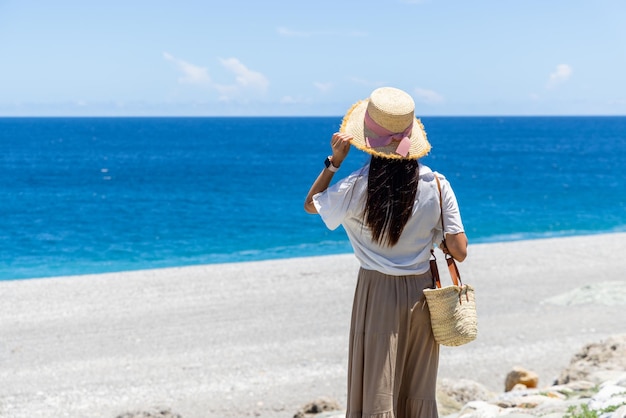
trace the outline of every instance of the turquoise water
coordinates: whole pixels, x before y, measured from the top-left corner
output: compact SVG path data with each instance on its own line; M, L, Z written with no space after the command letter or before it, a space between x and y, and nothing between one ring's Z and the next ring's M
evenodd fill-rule
M328 152L330 135L339 128L341 118L0 118L0 280L293 257L350 252L343 230L327 231L318 217L305 214L301 205ZM449 177L458 198L470 242L475 243L626 231L626 117L433 117L422 119L434 150L421 161ZM365 163L367 155L353 149L339 174L345 174Z

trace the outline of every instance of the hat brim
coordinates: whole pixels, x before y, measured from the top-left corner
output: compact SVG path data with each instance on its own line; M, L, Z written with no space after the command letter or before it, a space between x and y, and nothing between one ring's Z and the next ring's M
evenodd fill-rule
M368 105L369 99L356 102L348 111L344 117L339 132L351 134L352 138L351 144L357 148L369 154L385 158L394 159L418 159L428 154L431 150L431 146L427 139L426 132L419 118L415 118L413 124L412 132L410 136L411 145L408 154L405 156L395 153L398 143L392 143L386 146L374 148L370 148L366 143L366 130L364 123L365 114Z

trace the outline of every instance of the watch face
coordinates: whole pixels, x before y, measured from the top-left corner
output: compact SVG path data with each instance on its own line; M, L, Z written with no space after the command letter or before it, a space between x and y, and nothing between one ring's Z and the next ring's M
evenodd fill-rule
M331 158L327 157L324 162L326 168L329 168L331 163L330 159Z

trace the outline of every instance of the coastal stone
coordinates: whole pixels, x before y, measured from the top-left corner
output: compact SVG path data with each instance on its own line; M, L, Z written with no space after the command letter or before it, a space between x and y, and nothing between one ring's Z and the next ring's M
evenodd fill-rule
M294 418L307 418L315 416L317 418L321 418L320 414L325 413L331 411L336 411L341 409L341 407L337 401L330 399L324 398L320 398L307 404L294 414Z
M563 412L553 412L555 413L550 413L545 415L541 415L542 418L563 418L564 415Z
M128 412L117 416L116 418L182 418L181 414L173 413L169 408L149 408L151 409L140 411Z
M467 402L479 400L486 401L494 399L496 394L477 382L466 379L460 379L456 380L450 379L440 379L437 385L437 402L440 415L444 416L458 412Z
M554 384L563 384L578 380L585 380L597 383L612 379L620 378L626 371L626 334L609 337L603 341L592 343L587 345L573 357L569 365L559 376Z
M570 382L566 384L554 385L549 388L553 391L556 391L565 395L567 395L573 392L593 391L595 393L597 390L597 384L589 381L583 380L579 380Z
M515 402L513 400L509 399L498 399L498 400L493 403L503 409L513 408L515 406Z
M484 418L505 416L509 418L516 417L532 417L555 418L585 416L600 418L626 418L619 409L626 405L626 387L618 386L611 382L602 383L599 392L597 384L594 391L590 391L587 385L577 385L575 381L571 386L564 385L557 388L536 389L514 392L504 392L498 395L496 400L489 402L470 402L464 406L459 414L449 416L468 418ZM562 392L568 392L566 397Z
M568 410L568 409L572 408L576 408L583 404L587 404L588 398L581 398L575 397L571 399L564 399L557 402L550 402L539 405L535 408L531 410L534 415L544 417L563 418Z
M466 404L461 410L457 416L457 418L489 418L499 416L503 409L496 405L487 402L481 401L473 401Z
M626 405L623 405L615 411L614 412L610 418L626 418ZM601 418L608 418L610 417L606 417L602 416Z
M512 383L511 390L477 399L479 396L470 392L467 397L454 398L454 382L442 381L438 391L438 400L441 415L450 418L489 418L496 417L519 418L536 417L549 418L578 417L611 418L626 418L626 369L623 365L626 358L622 349L622 337L618 336L610 338L603 342L585 345L572 360L581 376L593 378L589 380L573 380L544 388L528 388L523 382L533 385L536 374L520 368L515 368L513 373L506 379L512 381L519 380L519 383ZM452 405L457 406L468 398L472 398L456 413L441 408L442 399ZM599 380L602 376L612 378L607 380Z
M543 391L544 396L554 399L557 399L562 400L567 398L568 397L564 394L557 391L552 390L548 390L544 392Z
M536 388L538 384L539 379L538 375L534 372L525 369L521 367L514 367L512 371L507 374L505 381L505 391L511 391L516 385L520 384L527 388Z
M494 393L479 383L469 380L440 379L437 388L437 400L440 416L448 418L493 418L497 417L516 418L540 417L545 418L581 417L608 418L626 418L626 370L619 371L622 359L614 360L615 353L621 353L618 339L613 338L602 343L603 349L597 349L598 344L587 344L580 352L592 352L584 356L579 353L572 361L587 360L580 367L588 366L592 370L610 370L614 379L605 381L575 380L543 388L530 388L525 384L536 385L539 377L534 373L519 367L513 369L513 378L520 380L508 391ZM295 418L343 418L346 411L331 411L315 413L325 408L319 400L304 407ZM602 374L593 374L597 378Z
M460 411L464 404L458 401L447 393L437 393L437 401L438 411L441 416L446 416L454 414L454 417Z
M603 410L617 408L626 404L626 387L618 386L609 382L602 385L600 391L593 397L589 403L589 407L595 410Z
M516 408L529 409L535 408L541 405L561 401L558 399L552 398L548 396L536 394L532 394L530 395L521 397L515 400L514 405Z
M471 401L486 401L493 400L496 396L496 394L480 383L467 379L460 379L456 380L450 379L442 379L438 381L437 390L437 396L438 406L442 415L446 415L459 410L467 403Z

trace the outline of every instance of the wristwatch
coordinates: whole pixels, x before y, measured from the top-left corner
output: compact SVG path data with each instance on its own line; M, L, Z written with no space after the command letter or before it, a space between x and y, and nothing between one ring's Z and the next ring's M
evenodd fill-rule
M324 163L326 168L332 172L337 172L339 169L340 168L333 165L331 160L332 156L328 156L325 160Z

